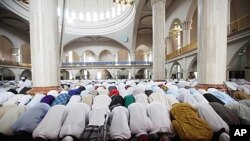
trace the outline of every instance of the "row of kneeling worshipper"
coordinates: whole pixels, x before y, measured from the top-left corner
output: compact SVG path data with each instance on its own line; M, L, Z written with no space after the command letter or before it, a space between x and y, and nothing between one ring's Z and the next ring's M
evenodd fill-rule
M15 94L8 92L0 93L0 119L0 137L1 141L16 140L16 141L43 140L82 141L94 140L98 141L115 140L137 140L141 141L168 140L199 141L197 140L218 141L229 141L229 125L250 125L250 102L247 98L243 100L236 100L231 97L225 92L221 92L213 88L206 90L184 87L171 83L150 81L137 83L132 82L114 83L108 85L98 84L88 84L84 86L77 86L67 91L56 92L54 89L46 94L35 94L35 96Z

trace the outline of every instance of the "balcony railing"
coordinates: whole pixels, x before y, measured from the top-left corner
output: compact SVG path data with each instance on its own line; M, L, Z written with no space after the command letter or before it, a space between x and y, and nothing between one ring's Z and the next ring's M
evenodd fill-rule
M75 66L89 66L87 67L92 66L96 67L101 66L129 66L142 65L146 65L148 66L152 65L152 62L144 61L134 61L130 62L126 61L121 61L117 62L65 62L61 65L64 67Z
M183 47L179 49L174 51L166 56L166 60L168 60L172 59L176 57L184 54L194 50L197 49L197 42L193 42L195 43L192 43Z
M0 65L14 66L25 67L31 67L31 64L25 63L16 62L12 61L2 60L0 61Z
M234 21L228 25L228 35L232 34L233 33L244 29L250 27L250 14L246 15Z
M243 30L250 27L250 14L247 15L242 17L234 21L230 24L228 26L228 35L232 34L233 33L238 31ZM192 43L179 49L174 51L166 56L166 60L170 60L174 58L189 52L195 50L193 49L197 49L197 42L193 42L195 43Z

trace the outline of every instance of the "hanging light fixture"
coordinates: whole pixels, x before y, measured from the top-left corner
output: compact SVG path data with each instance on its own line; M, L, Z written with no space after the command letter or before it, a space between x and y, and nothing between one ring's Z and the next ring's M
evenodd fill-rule
M125 5L133 5L135 1L136 0L113 0L113 2L118 4Z

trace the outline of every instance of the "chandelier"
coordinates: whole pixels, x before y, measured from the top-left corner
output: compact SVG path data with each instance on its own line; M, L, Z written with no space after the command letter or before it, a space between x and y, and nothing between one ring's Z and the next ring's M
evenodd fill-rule
M118 4L125 5L133 5L135 1L136 0L113 0L113 2Z
M182 29L180 25L176 22L174 25L174 28L170 30L170 33L175 34L175 35L181 33L179 32L183 30Z

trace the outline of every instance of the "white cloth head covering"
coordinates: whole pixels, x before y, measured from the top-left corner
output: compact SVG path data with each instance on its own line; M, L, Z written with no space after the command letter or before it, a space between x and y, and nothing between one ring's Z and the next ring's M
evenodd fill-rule
M93 102L93 106L96 105L98 105L108 107L109 106L111 102L111 98L109 96L105 95L97 95L99 96L95 96Z
M71 95L69 102L68 101L67 106L73 105L79 103L80 103L80 102L82 98L80 95L73 95L72 97Z
M138 94L134 96L136 102L139 103L145 104L149 104L147 95L145 94Z
M35 104L40 103L41 99L45 97L45 95L43 94L38 93L36 94L35 95L32 99L27 105L29 107L33 107Z
M207 91L210 93L217 91L219 91L217 89L213 88L209 88Z
M198 89L198 90L201 94L205 94L208 93L206 90L202 89Z
M87 91L91 91L95 90L95 87L94 86L90 84L91 85L87 85L86 88Z
M108 96L109 95L109 91L103 88L104 87L99 87L97 90L100 96L101 95L107 95Z
M55 97L57 97L59 94L57 90L50 90L47 94L47 95L51 95Z
M153 102L160 102L166 104L166 97L165 96L167 95L160 93L152 93L149 97L148 99L150 103Z

